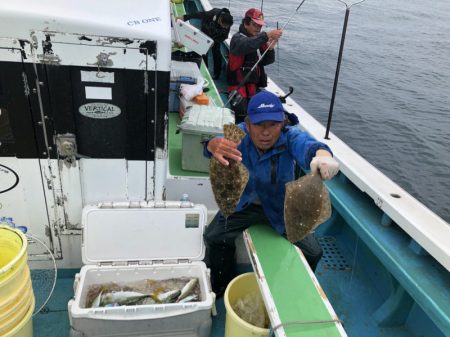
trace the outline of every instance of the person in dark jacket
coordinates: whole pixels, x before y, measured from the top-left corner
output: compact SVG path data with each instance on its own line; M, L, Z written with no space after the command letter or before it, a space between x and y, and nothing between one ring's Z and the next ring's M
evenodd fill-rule
M332 156L331 151L327 145L318 141L298 128L286 125L283 106L277 96L267 91L259 91L249 102L247 115L244 122L238 125L247 134L238 145L222 137L215 137L205 143L204 154L207 157L215 156L223 165L228 165L228 159L242 162L249 171L249 180L234 213L226 219L219 211L205 231L204 238L207 248L206 261L211 271L211 281L214 292L220 296L235 274L235 239L244 230L253 224L266 224L271 226L281 235L285 235L284 214L285 184L295 179L295 164L320 174L323 180L330 179L339 171L339 164ZM301 249L311 268L315 269L322 255L322 250L314 234L310 234L295 244Z
M185 15L177 18L184 21L192 19L201 19L201 31L210 37L214 42L214 44L212 48L213 64L214 73L213 78L217 80L220 76L222 68L222 58L220 50L220 46L223 41L228 38L231 27L233 23L233 18L230 12L227 8L214 8L205 12L197 12ZM208 55L202 55L206 65L208 65Z
M235 113L236 123L242 122L246 114L248 100L257 93L258 90L267 86L267 77L264 70L264 66L271 64L275 61L275 53L274 48L278 40L282 34L282 30L276 29L266 32L261 31L264 21L263 13L258 8L252 8L246 11L238 32L233 35L230 42L230 51L227 69L227 75L228 93L233 95L231 102L231 107ZM269 49L265 55L243 85L239 89L238 87L246 76L261 57L267 49Z

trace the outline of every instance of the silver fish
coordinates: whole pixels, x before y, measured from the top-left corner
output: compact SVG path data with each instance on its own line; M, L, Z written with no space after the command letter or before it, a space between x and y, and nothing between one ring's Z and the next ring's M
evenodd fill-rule
M102 291L100 291L100 292L97 297L96 297L92 303L91 308L98 308L100 306L102 295Z
M198 299L198 295L194 294L190 294L192 295L187 296L182 299L177 302L179 303L183 303L195 301Z
M115 292L111 292L103 295L100 302L100 306L105 306L109 304L127 305L131 305L136 303L140 300L151 296L151 295L130 291L119 291Z
M180 294L178 298L177 297L177 302L179 302L184 298L190 294L194 289L197 284L198 280L197 278L192 278L182 289Z
M173 290L157 295L156 297L158 302L163 303L170 303L175 301L179 296L181 292L180 288L175 290Z
M109 304L106 304L105 307L116 307L120 305L116 303L112 304L113 303Z

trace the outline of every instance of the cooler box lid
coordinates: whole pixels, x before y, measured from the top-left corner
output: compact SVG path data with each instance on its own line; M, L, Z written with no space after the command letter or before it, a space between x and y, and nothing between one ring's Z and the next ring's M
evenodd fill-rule
M181 122L178 126L183 132L196 133L203 133L207 132L217 134L223 134L223 125L228 124L234 124L235 120L233 112L227 108L217 107L206 105L199 105L195 104L187 110Z
M83 208L82 217L83 236L82 241L82 259L84 264L104 264L123 265L129 263L149 264L153 262L176 262L182 260L203 260L205 253L203 234L207 219L207 211L204 205L193 205L193 207L186 207L180 202L163 202L162 207L124 208L101 208L97 206L87 206Z
M176 40L182 44L188 49L194 51L200 55L207 54L208 50L213 44L213 40L207 35L200 30L195 27L188 22L177 20L174 26Z

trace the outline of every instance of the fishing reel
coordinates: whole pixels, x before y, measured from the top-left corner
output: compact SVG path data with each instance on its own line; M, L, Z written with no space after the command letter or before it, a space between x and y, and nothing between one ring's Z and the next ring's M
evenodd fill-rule
M230 106L234 107L238 106L243 103L244 98L242 95L241 96L237 90L234 90L230 93L229 98L229 102Z

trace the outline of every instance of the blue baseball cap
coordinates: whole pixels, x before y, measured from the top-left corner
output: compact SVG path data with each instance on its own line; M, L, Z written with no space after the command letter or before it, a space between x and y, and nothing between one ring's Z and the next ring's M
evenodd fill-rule
M285 120L284 110L281 102L278 96L268 91L261 91L251 98L248 105L247 111L247 115L249 119L252 124L257 124L266 121L270 121L281 122Z

